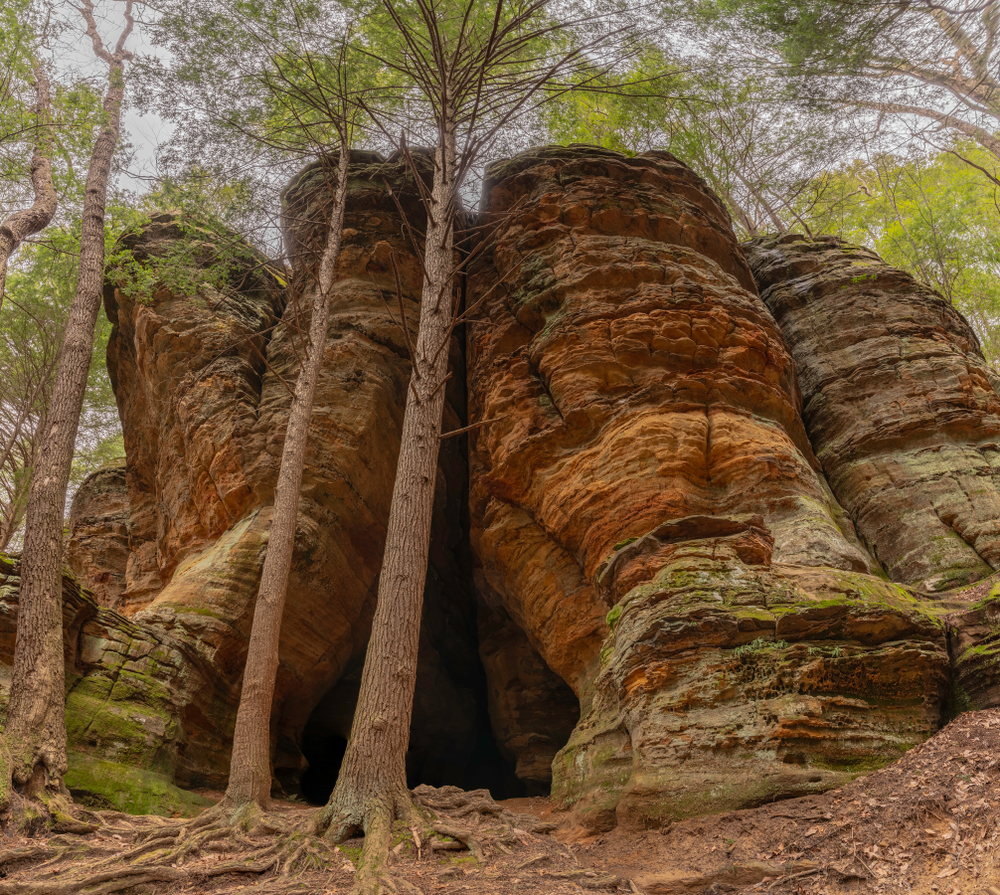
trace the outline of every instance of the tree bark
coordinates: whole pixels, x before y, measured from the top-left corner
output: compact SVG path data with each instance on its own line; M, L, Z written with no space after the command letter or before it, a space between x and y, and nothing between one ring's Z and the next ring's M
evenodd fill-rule
M57 195L53 184L52 173L53 129L51 117L50 83L44 65L38 62L34 70L36 85L36 137L31 166L31 180L34 196L33 204L27 209L15 212L0 224L0 309L2 309L9 258L25 238L44 229L51 222L57 207Z
M424 280L414 366L408 392L376 609L351 734L335 788L319 819L319 827L336 841L361 830L366 834L365 855L374 856L386 846L394 817L408 818L412 808L406 781L405 764L414 695L422 603L427 568L448 363L448 349L453 313L454 226L457 184L457 142L453 115L444 109L441 139L435 150L435 173L428 209L424 256ZM364 882L365 866L361 866L359 882Z
M105 251L104 222L110 170L119 135L124 83L124 62L132 56L123 47L132 29L131 0L126 0L126 24L113 55L104 50L96 33L91 2L84 0L84 13L98 56L109 62L109 81L103 104L104 120L93 149L85 187L80 245L79 278L60 355L59 367L32 482L27 509L17 631L5 738L11 755L11 781L30 798L59 793L67 766L61 588L62 531L67 487L93 348L94 330L101 302Z
M341 246L350 153L346 144L342 143L338 162L335 198L312 304L308 349L295 387L283 449L267 552L256 602L241 696L236 720L230 777L223 805L227 808L240 808L252 803L265 809L270 803L271 775L270 746L270 718L277 671L280 630L293 552L299 499L309 427L315 392L325 353L330 294Z

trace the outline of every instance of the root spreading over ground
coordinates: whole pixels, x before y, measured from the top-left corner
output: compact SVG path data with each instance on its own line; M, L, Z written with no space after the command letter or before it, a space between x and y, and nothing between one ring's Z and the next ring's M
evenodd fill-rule
M833 792L710 817L695 818L654 830L617 830L595 837L573 827L570 818L542 798L496 803L486 792L422 786L413 792L413 821L394 824L376 886L386 895L564 895L594 892L681 895L736 893L799 895L858 893L937 895L1000 895L1000 709L966 714L892 765ZM234 815L217 807L188 822L93 811L97 829L81 826L79 832L7 838L0 843L0 895L83 895L195 893L199 895L345 895L356 890L363 841L359 838L334 846L313 834L316 810L282 802L272 812Z

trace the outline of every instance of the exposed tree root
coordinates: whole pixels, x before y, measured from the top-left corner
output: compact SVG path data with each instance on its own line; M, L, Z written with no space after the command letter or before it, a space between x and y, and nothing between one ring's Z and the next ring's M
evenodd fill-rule
M476 873L488 865L508 865L516 848L544 849L550 857L557 853L551 840L540 840L532 834L552 829L533 816L513 814L495 802L484 790L466 793L453 787L440 788L421 786L411 793L403 789L395 799L377 800L367 806L364 841L355 841L361 832L344 814L324 829L320 818L300 810L266 812L256 807L235 811L221 804L188 821L100 812L101 826L94 835L54 835L46 840L0 851L0 867L8 867L10 878L0 880L0 895L111 895L145 885L158 891L192 890L203 895L222 895L238 885L242 895L289 895L302 892L311 880L339 878L346 892L345 874L353 874L352 895L430 895L418 885L424 875ZM360 855L351 848L341 850L334 845L349 838L361 846ZM472 862L457 853L472 855Z
M82 835L96 831L102 826L103 820L95 813L73 803L64 787L54 790L41 784L22 789L14 785L14 781L7 774L11 763L5 742L0 736L0 818L5 832L13 831L25 835L32 835L45 830Z
M556 828L556 824L542 821L531 815L513 813L497 803L485 789L465 791L453 786L435 787L422 785L413 790L414 801L421 806L435 812L443 812L455 818L475 817L480 824L490 818L501 824L533 833L547 833Z
M51 838L45 847L28 846L0 851L0 866L31 864L31 879L0 881L0 895L107 895L147 883L202 884L213 878L237 873L268 878L252 890L275 895L288 888L289 881L304 871L326 869L334 855L333 848L309 833L304 820L295 825L253 806L236 809L218 805L190 821L172 822L157 818L129 818L111 813L96 840L64 835ZM234 858L205 865L204 858L231 854Z
M530 834L550 832L556 825L542 822L530 815L516 815L497 804L486 790L467 792L451 786L439 788L424 785L394 798L374 799L366 805L363 820L365 836L350 895L414 895L422 890L389 869L392 856L411 837L419 861L425 849L430 852L467 848L479 865L487 864L492 853L509 854L514 846L530 841ZM360 832L358 818L347 811L338 812L329 805L315 819L314 830L331 843L340 843ZM398 840L396 847L389 851L394 834Z

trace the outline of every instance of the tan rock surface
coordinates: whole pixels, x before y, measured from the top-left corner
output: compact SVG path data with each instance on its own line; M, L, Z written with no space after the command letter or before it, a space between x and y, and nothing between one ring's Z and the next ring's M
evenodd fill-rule
M591 707L554 763L553 797L573 806L576 818L592 829L657 826L671 820L753 806L774 800L829 789L894 759L933 733L941 722L950 676L948 640L941 608L881 579L849 571L771 564L772 539L760 516L725 518L705 516L666 524L617 552L601 573L602 585L618 597Z
M115 609L121 594L126 589L126 570L130 554L130 515L125 464L124 460L90 474L81 484L73 498L68 523L69 537L65 546L64 559L70 569L101 606Z
M205 746L212 747L211 720L203 714L216 701L232 701L233 695L206 657L192 645L164 631L146 628L102 606L74 580L64 576L62 592L67 691L66 712L70 767L65 781L71 790L102 805L134 813L189 813L207 801L177 788L174 783L197 786L216 782L205 770L221 759L205 755ZM6 703L15 643L19 581L18 565L0 557L0 699Z
M277 282L256 266L260 260L249 253L233 276L230 289L203 287L196 295L176 294L162 282L152 286L152 295L133 294L111 284L126 276L121 269L110 271L104 305L113 328L108 347L108 367L124 432L133 545L121 607L128 615L147 606L185 558L196 555L255 507L247 482L241 443L255 424L266 332L273 326L280 297ZM161 214L144 229L125 236L118 247L140 266L166 264L179 247L190 250L192 267L213 264L221 235L213 240L194 224L180 224L173 214Z
M978 579L1000 567L1000 403L974 333L964 319L945 299L903 272L890 267L870 251L827 238L814 241L795 235L747 243L747 251L765 302L774 315L798 365L806 427L835 495L855 522L858 531L893 580L937 591Z
M698 177L666 153L631 157L588 147L538 149L490 168L482 204L493 223L490 248L471 270L468 303L478 311L468 335L470 421L481 423L472 440L472 540L486 579L553 671L582 693L592 680L610 608L592 585L598 566L623 540L642 535L665 520L703 513L760 512L774 536L776 557L784 562L866 570L869 562L817 472L799 415L793 362L755 288L725 212Z

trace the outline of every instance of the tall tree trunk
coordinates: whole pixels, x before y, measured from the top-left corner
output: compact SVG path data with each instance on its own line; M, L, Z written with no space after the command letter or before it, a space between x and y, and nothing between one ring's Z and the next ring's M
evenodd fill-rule
M408 818L412 807L406 781L405 762L413 704L423 592L425 586L448 363L448 348L453 310L454 224L457 179L455 130L446 110L442 117L446 124L435 152L434 180L428 211L420 317L414 367L408 392L376 609L351 734L335 788L318 821L330 839L339 840L359 830L366 834L365 850L358 881L363 887L366 875L378 874L378 855L386 850L394 818Z
M61 586L62 531L68 481L93 348L94 331L101 301L105 252L104 225L107 191L114 152L119 138L124 81L125 43L132 26L131 4L128 0L125 14L128 22L113 56L102 49L98 54L109 62L109 81L103 104L104 120L93 150L85 187L80 245L79 278L60 355L59 367L31 486L27 508L16 642L5 736L11 756L11 781L31 798L60 792L67 764ZM100 45L89 4L88 34L92 26L96 48Z
M299 499L309 427L315 392L325 353L330 293L340 252L350 155L346 142L342 142L338 164L335 198L312 304L308 349L296 385L283 449L267 551L254 613L242 691L236 721L229 783L223 803L223 808L240 808L251 804L266 808L270 803L271 774L270 751L270 718L277 671L280 631L293 552Z
M31 167L31 179L34 196L33 204L27 209L15 212L0 224L0 309L2 309L9 258L25 238L44 229L51 221L57 207L57 195L53 184L51 163L53 147L53 129L51 117L50 83L44 65L39 62L34 69L36 88L36 135Z

